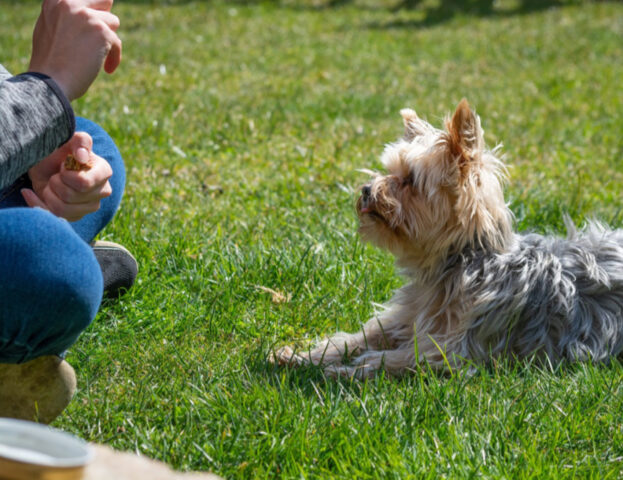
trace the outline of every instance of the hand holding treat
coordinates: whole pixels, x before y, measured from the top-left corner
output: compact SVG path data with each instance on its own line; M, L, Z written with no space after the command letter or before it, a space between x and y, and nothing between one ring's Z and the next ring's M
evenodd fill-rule
M82 163L77 160L72 154L68 154L64 162L64 166L65 170L72 171L87 171L91 169L90 163Z
M32 183L32 189L22 189L22 194L27 204L31 207L39 207L47 210L57 216L71 221L75 221L90 213L97 211L100 207L100 201L112 194L112 189L108 181L112 174L112 170L108 162L91 151L92 145L92 138L84 132L78 132L64 145L29 170L28 174Z

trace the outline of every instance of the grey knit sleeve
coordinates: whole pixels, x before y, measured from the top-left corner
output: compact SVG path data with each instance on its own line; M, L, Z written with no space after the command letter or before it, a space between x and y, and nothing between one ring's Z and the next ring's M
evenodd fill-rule
M0 189L10 185L30 168L71 138L75 130L75 117L69 101L54 81L49 77L36 73L27 73L15 76L8 75L5 69L0 67Z
M3 80L4 80L12 76L0 63L0 81Z

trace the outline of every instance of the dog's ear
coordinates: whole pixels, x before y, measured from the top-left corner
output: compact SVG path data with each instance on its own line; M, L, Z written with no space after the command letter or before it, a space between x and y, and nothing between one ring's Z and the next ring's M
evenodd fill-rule
M404 126L405 128L404 139L410 142L417 136L423 133L420 127L421 120L420 120L415 111L409 108L406 108L399 111L403 119Z
M479 117L472 111L466 99L462 99L452 117L446 121L446 126L448 134L448 144L452 155L458 161L460 166L463 167L472 162L480 159L484 145L483 132L481 128Z

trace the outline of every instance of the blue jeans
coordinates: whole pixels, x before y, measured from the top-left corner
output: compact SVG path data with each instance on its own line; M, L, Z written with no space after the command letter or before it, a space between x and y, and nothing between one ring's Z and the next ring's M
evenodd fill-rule
M125 184L125 170L120 153L113 141L103 129L89 120L77 118L77 130L86 132L93 137L93 151L111 164L113 175L110 180L113 192L111 196L102 200L100 209L76 222L70 223L41 209L27 207L20 193L21 188L30 187L29 177L23 176L10 187L0 192L0 363L21 363L43 355L62 354L75 342L79 335L93 320L100 306L103 290L101 270L89 244L113 217L120 203Z

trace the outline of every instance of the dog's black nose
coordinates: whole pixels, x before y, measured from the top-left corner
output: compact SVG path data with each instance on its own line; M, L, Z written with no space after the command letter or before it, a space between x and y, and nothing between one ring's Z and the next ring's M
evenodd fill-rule
M364 187L363 185L361 192L363 197L366 198L370 197L371 193L371 188L369 185L365 185Z

